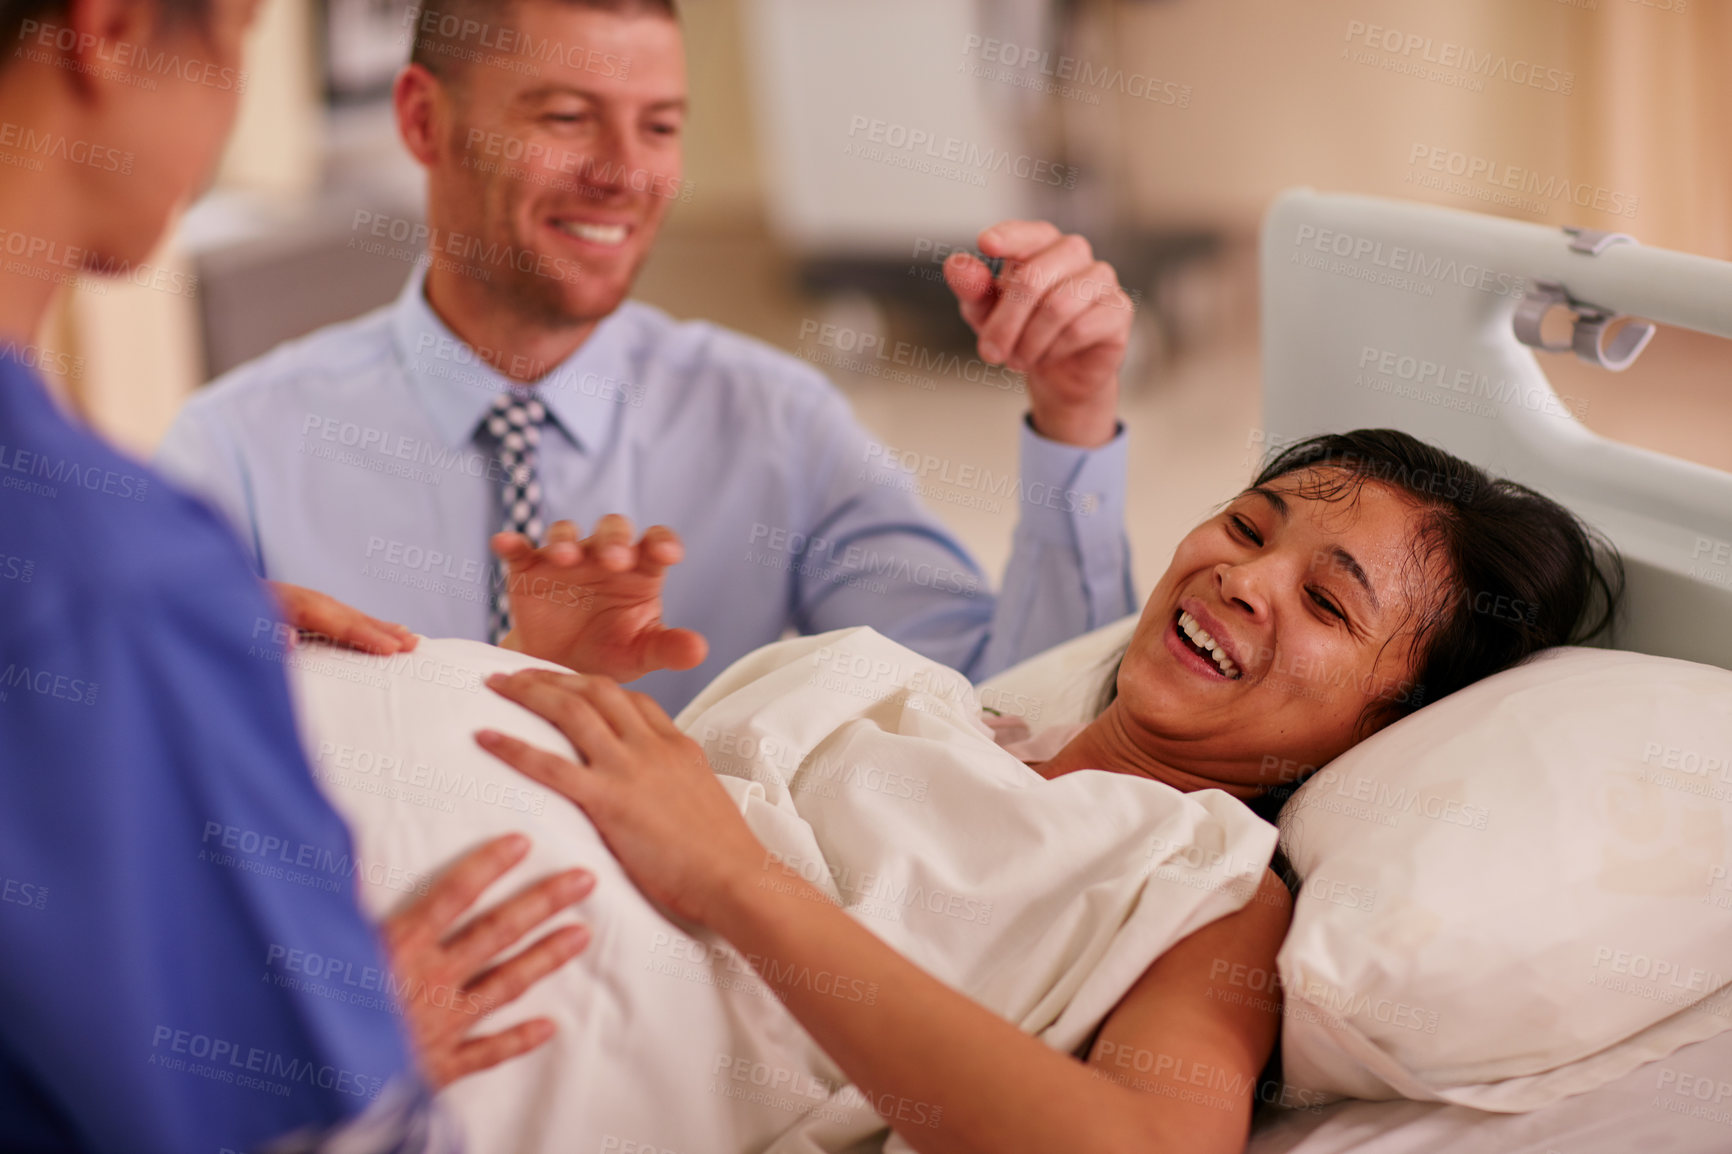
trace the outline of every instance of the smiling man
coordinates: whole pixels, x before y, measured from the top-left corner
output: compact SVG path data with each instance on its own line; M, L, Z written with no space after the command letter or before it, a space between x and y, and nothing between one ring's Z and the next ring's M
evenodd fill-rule
M995 596L967 552L914 495L915 483L859 425L834 387L800 359L704 322L682 323L626 297L672 204L683 195L682 135L687 105L683 38L671 0L442 0L410 14L414 51L393 92L401 139L428 174L425 228L369 212L357 216L357 246L386 249L398 233L424 238L427 251L395 305L289 344L225 377L188 404L160 450L162 467L211 498L237 526L262 577L320 591L426 634L508 641L523 562L490 556L489 535L506 530L535 540L556 517L599 528L595 547L631 546L631 522L672 527L644 539L641 572L652 615L703 632L709 655L682 630L639 687L675 709L736 657L783 634L865 624L977 678L1134 610L1123 525L1124 437L1117 420L1118 374L1132 317L1128 297L1083 240L1040 222L1005 221L980 235L981 251L1006 262L996 276L974 257L954 256L944 271L986 360L1027 373L1030 410L1022 432L1019 525L1003 591ZM595 611L593 589L556 580L531 594Z

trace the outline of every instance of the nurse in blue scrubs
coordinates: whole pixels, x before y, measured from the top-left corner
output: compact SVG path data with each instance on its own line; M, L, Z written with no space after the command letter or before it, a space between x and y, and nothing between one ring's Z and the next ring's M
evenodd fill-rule
M297 739L285 682L280 615L382 653L412 646L413 637L304 591L261 587L225 526L209 511L97 437L59 404L34 369L47 355L35 343L57 285L92 271L173 290L173 274L146 264L174 214L212 169L246 79L239 52L256 0L0 0L0 1143L6 1150L200 1154L247 1150L427 1151L456 1148L428 1101L431 1089L534 1048L552 1033L544 1020L486 1036L476 1029L484 1010L510 1000L584 948L581 927L545 934L497 968L488 962L586 894L594 881L580 872L543 879L455 935L450 931L483 891L527 853L519 837L483 845L431 885L405 883L404 904L379 938L356 907L355 886L378 883L312 780Z

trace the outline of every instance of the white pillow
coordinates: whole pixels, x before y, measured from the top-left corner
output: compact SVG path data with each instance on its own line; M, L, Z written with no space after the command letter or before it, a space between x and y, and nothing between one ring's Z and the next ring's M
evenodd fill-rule
M1492 1111L1525 1112L1609 1082L1639 1065L1732 1026L1732 671L1676 660L1597 649L1554 649L1430 705L1335 759L1299 791L1281 814L1282 845L1304 883L1277 968L1286 997L1283 1038L1284 1078L1297 1088L1330 1095L1446 1101Z
M1131 639L1140 615L1134 614L1045 651L983 681L978 687L981 704L1002 714L1023 717L1033 731L1093 721L1108 678L1118 658Z

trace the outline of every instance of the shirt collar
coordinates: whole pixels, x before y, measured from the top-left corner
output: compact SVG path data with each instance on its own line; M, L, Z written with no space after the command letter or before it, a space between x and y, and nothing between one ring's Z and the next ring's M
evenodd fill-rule
M454 447L467 446L498 395L512 389L530 389L545 405L551 418L578 449L588 452L600 444L610 429L618 407L636 396L641 386L630 382L629 323L617 311L602 320L584 343L565 360L528 387L491 368L437 316L424 297L425 267L417 267L394 305L391 323L400 363L415 395L422 401L444 441Z

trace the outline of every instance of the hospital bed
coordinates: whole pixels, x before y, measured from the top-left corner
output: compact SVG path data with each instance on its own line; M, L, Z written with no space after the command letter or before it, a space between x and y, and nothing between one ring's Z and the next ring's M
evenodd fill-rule
M1614 641L1616 647L1732 668L1732 475L1605 439L1584 427L1554 393L1529 341L1542 298L1572 320L1573 354L1619 364L1642 340L1642 322L1656 321L1732 338L1732 264L1644 246L1624 236L1566 230L1419 204L1297 190L1278 198L1264 222L1261 256L1264 429L1270 445L1321 432L1364 427L1396 427L1555 497L1606 533L1624 556L1628 570L1627 616ZM1616 333L1610 321L1620 314L1637 319Z
M1732 667L1732 475L1606 439L1584 427L1552 391L1533 343L1620 368L1646 341L1643 322L1660 322L1732 338L1732 264L1648 247L1621 236L1564 230L1437 207L1303 190L1283 194L1264 219L1261 250L1265 433L1272 446L1319 432L1378 426L1399 428L1548 493L1604 531L1624 556L1628 574L1626 613L1611 643L1619 648ZM1658 1078L1643 1067L1603 1088L1527 1115L1493 1115L1455 1106L1402 1102L1354 1103L1262 1120L1250 1154L1619 1154L1632 1150L1686 1152L1732 1151L1732 1113L1658 1109ZM1668 1065L1732 1078L1732 1033L1681 1050ZM1544 306L1568 323L1569 349L1538 320ZM1614 332L1618 314L1636 318Z
M1562 501L1607 535L1626 559L1629 589L1613 647L1732 668L1732 475L1609 440L1585 428L1551 388L1537 353L1578 356L1618 372L1640 355L1656 321L1732 338L1732 264L1643 246L1629 237L1552 228L1437 207L1298 189L1280 196L1265 217L1261 244L1264 443L1270 450L1310 435L1364 427L1399 428ZM1682 1075L1732 1087L1732 1032L1726 1032L1592 1091L1526 1114L1496 1114L1440 1103L1347 1101L1307 1111L1262 1111L1247 1154L1624 1154L1629 1151L1711 1154L1732 1150L1732 1098L1716 1107L1672 1092ZM1042 725L1079 720L1134 623L1123 621L1044 656L1045 670L1009 670L982 690L1056 704Z
M1620 313L1732 336L1732 266L1593 234L1573 234L1439 209L1300 191L1283 196L1268 214L1263 247L1266 442L1273 447L1312 433L1370 426L1398 427L1536 487L1571 506L1608 535L1628 559L1628 614L1615 646L1727 668L1732 658L1732 476L1607 441L1586 429L1561 405L1527 342L1558 345L1564 338L1537 313L1541 304L1560 312L1574 354L1621 366L1640 353L1646 329L1612 321ZM1502 1114L1420 1100L1348 1101L1306 1110L1266 1110L1258 1119L1248 1154L1626 1154L1721 1154L1732 1149L1732 1033L1732 1028L1539 1109ZM478 802L444 812L343 782L345 750L384 750L479 781L506 773L467 740L477 725L523 725L522 738L556 748L558 736L537 719L519 718L470 679L447 684L403 674L369 698L342 671L382 660L328 650L294 666L316 770L348 818L369 807L376 819L357 828L358 846L372 859L399 862L381 840L398 821L430 862L449 859L423 836L442 822L457 841L512 829L532 830L540 869L579 863L561 858L587 826L536 827L572 817L556 804L526 812ZM1040 728L1082 719L1131 627L1129 620L1084 636L980 686L985 705L1041 702ZM427 641L416 658L500 664L518 658L466 642ZM522 1113L490 1100L492 1084L477 1078L454 1089L479 1118L489 1110L516 1120ZM518 1067L549 1101L559 1097L558 1065ZM732 776L776 782L781 746L758 739L755 755L775 773ZM579 861L612 875L597 892L630 889L603 855ZM381 892L362 894L376 912L397 898ZM546 1013L577 1013L549 992ZM500 1149L553 1149L549 1144L498 1143ZM413 712L389 694L416 694ZM1721 1102L1692 1099L1702 1085ZM589 1044L573 1020L572 1045ZM576 981L573 1000L595 983Z

